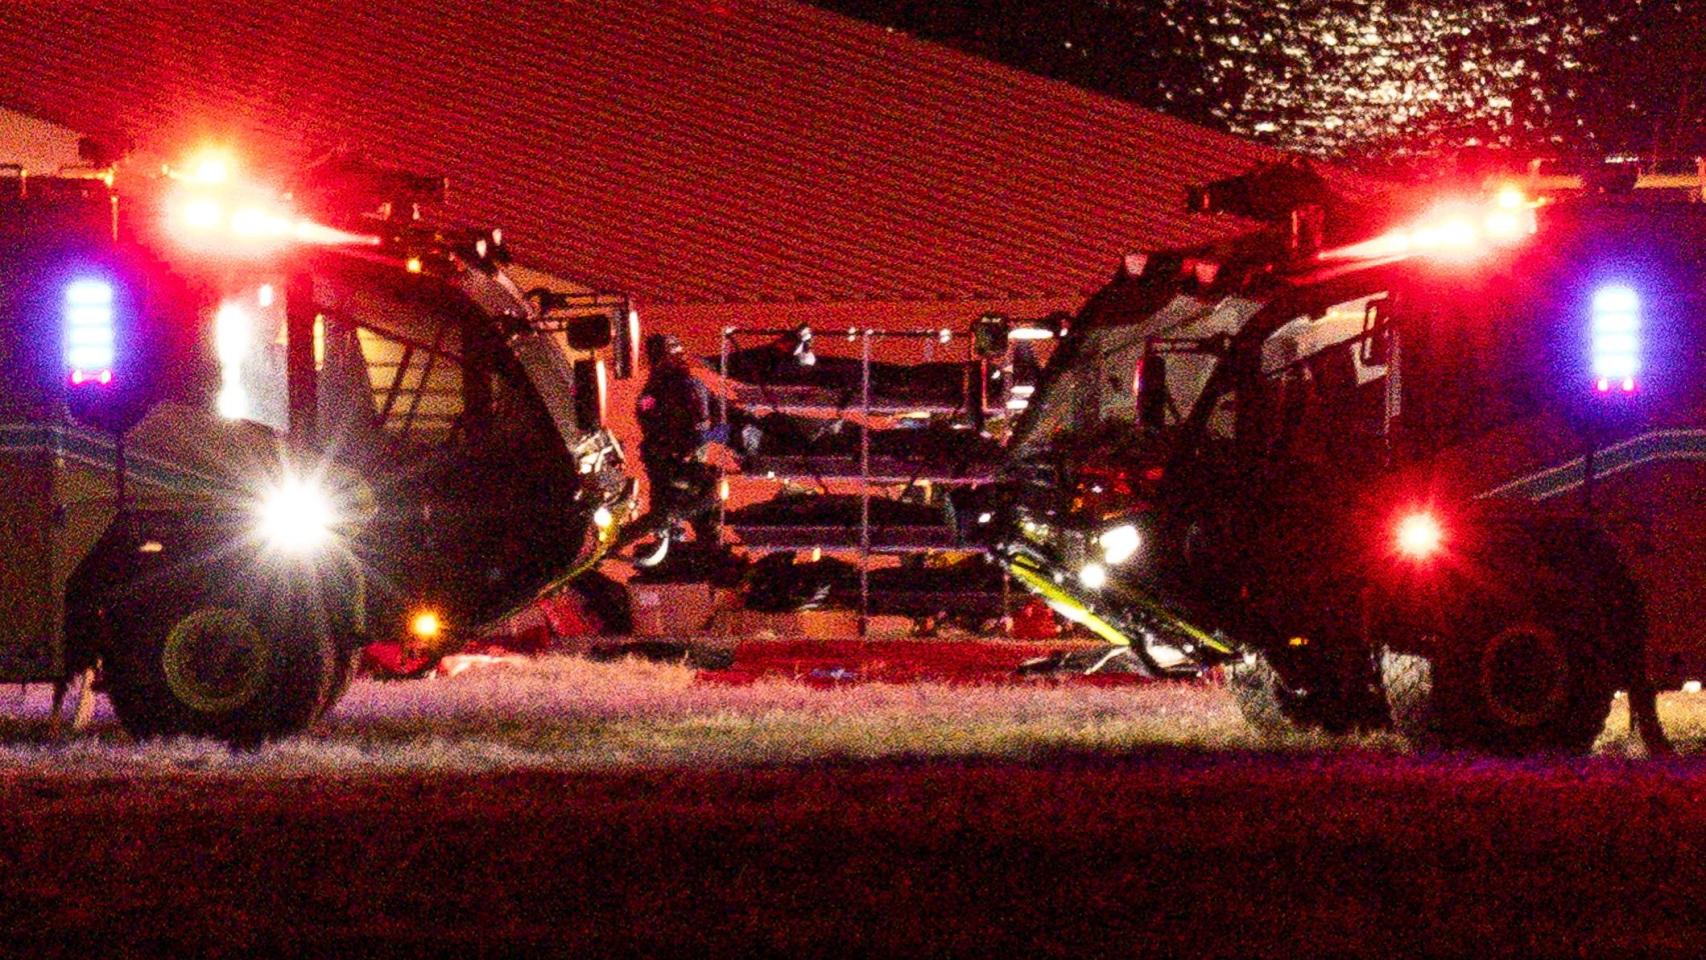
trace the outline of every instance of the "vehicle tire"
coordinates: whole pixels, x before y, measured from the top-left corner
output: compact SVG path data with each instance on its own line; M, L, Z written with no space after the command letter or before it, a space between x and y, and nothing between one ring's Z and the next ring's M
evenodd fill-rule
M1240 712L1250 726L1263 738L1280 738L1303 732L1307 727L1295 719L1285 700L1283 682L1265 655L1251 651L1224 667L1225 684Z
M1416 744L1424 744L1428 741L1432 724L1430 706L1432 702L1433 676L1433 664L1429 657L1383 649L1380 660L1381 679L1387 698L1394 730Z
M315 715L315 720L323 716L336 706L346 692L355 672L360 655L360 650L337 642L328 636L325 641L330 647L328 654L331 658L332 677L327 690Z
M1562 533L1577 540L1569 555L1557 553L1558 529L1555 525L1528 542L1519 539L1493 563L1480 566L1501 572L1496 583L1482 589L1464 587L1464 594L1436 618L1434 628L1400 646L1429 651L1426 655L1383 650L1380 666L1394 728L1420 747L1511 755L1538 753L1584 754L1602 731L1629 655L1640 647L1618 637L1645 635L1637 590L1608 547L1588 532Z
M112 606L115 632L105 659L107 688L115 713L129 733L142 739L178 736L208 737L247 747L302 731L331 704L337 685L337 646L311 618L300 613L302 603L245 600L232 592L181 587L131 591Z
M1526 619L1498 627L1483 624L1473 636L1452 638L1444 658L1387 654L1382 663L1394 728L1417 746L1510 755L1587 752L1603 729L1616 688L1577 648L1573 639L1538 621Z

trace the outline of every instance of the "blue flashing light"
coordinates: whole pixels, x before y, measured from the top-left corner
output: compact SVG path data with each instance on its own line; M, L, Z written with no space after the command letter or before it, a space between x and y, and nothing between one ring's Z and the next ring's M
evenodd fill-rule
M103 279L83 278L68 283L64 288L61 314L63 325L64 359L72 386L92 384L104 385L112 382L116 353L114 290L110 283Z
M1591 366L1597 392L1610 394L1615 389L1628 394L1635 390L1637 377L1641 370L1641 302L1638 292L1624 284L1611 284L1598 288L1593 295L1591 305Z

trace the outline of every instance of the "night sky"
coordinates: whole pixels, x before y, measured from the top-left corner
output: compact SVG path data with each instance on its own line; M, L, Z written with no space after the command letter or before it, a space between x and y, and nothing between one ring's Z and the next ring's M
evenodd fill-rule
M1474 147L1520 155L1600 159L1612 154L1689 155L1706 150L1706 0L1466 0L1438 3L1397 0L815 0L822 6L1181 117L1319 156L1350 158L1432 155Z

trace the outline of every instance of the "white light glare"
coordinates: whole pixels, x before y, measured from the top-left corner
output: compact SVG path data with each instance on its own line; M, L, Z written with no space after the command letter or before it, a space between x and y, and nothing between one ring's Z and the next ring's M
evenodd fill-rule
M229 149L207 145L191 158L186 170L179 176L205 184L223 184L231 181L236 165L235 156Z
M227 301L215 312L214 325L215 354L221 371L221 387L216 397L216 410L221 417L231 420L243 419L251 415L249 399L242 380L242 366L252 347L253 321L250 315L234 301Z
M1107 583L1108 575L1106 567L1099 563L1092 562L1083 566L1079 573L1079 579L1083 586L1092 590L1099 590Z
M1124 563L1137 553L1141 546L1142 538L1135 525L1127 523L1113 527L1103 532L1097 540L1103 550L1106 563L1111 566Z
M227 384L220 389L216 398L216 412L223 418L229 420L238 420L247 418L250 414L248 398L240 384Z
M1639 308L1639 295L1631 288L1620 284L1600 288L1594 295L1594 308L1597 313L1607 314L1612 313L1632 313Z
M306 554L319 548L331 538L336 517L330 498L317 484L288 476L283 482L263 495L256 506L256 531L262 539L275 549L292 554Z
M1418 560L1427 559L1440 550L1444 540L1444 532L1438 520L1430 513L1423 511L1406 515L1399 522L1396 532L1397 547L1402 554Z
M220 306L215 315L215 355L222 365L240 364L250 349L252 332L252 321L246 312L234 302L228 301Z
M71 306L110 306L114 298L112 285L103 280L85 279L72 282L65 287L65 302Z
M197 232L204 232L216 230L225 222L226 214L224 207L218 200L211 197L193 197L184 201L177 209L178 219L185 228Z

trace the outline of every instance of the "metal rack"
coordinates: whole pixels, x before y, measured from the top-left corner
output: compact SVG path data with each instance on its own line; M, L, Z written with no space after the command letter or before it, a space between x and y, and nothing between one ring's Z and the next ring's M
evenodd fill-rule
M796 329L742 329L727 326L722 331L718 371L725 387L718 392L719 423L728 428L731 391L743 406L805 416L844 417L856 411L862 420L857 456L753 458L750 474L778 480L830 478L858 483L860 512L856 539L844 527L807 524L776 527L774 532L739 526L745 546L756 551L857 549L859 556L859 631L866 634L870 617L870 559L875 555L912 554L963 548L956 531L948 527L872 528L872 488L904 483L965 484L983 480L987 473L936 469L891 457L874 458L871 446L871 417L912 413L965 413L975 429L980 429L991 411L986 393L987 360L967 360L961 403L950 407L939 403L880 400L873 397L873 346L882 339L948 344L953 336L945 331L853 328L845 336L859 344L860 379L857 404L835 403L833 398L847 391L806 385L758 385L734 381L729 372L732 349L739 337L780 338L796 333ZM1008 585L1003 577L1002 608L1007 609Z

